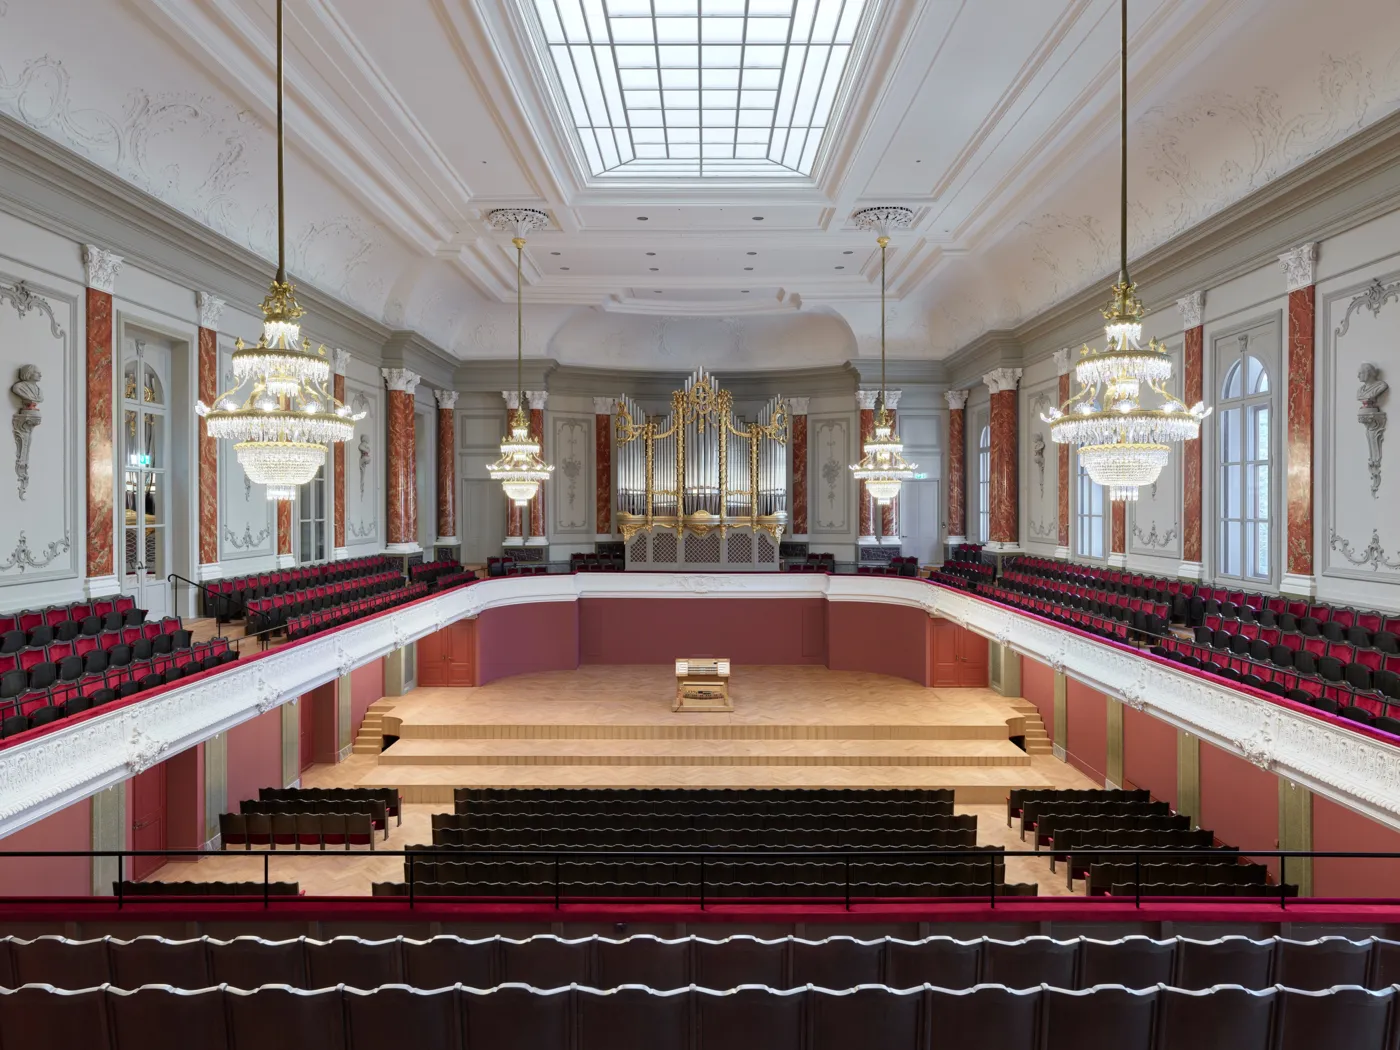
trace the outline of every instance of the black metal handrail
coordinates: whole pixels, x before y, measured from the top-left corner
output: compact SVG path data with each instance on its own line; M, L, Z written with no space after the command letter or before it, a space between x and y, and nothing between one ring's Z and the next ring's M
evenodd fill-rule
M554 863L553 896L555 907L570 899L560 875L560 859L659 859L699 861L700 868L696 895L668 898L622 894L609 897L581 896L572 899L589 903L653 903L697 900L702 911L714 897L707 887L705 861L745 859L806 859L844 862L844 893L839 896L848 912L861 899L851 894L851 863L861 859L906 860L941 858L971 859L985 856L988 861L988 904L992 908L1011 903L1062 901L1065 897L997 896L997 858L1047 857L1046 851L1004 849L993 847L871 848L662 848L647 847L600 849L501 848L489 849L426 846L422 848L372 851L375 857L478 859L549 859ZM1141 867L1145 856L1149 862L1170 858L1225 857L1279 860L1278 894L1221 898L1203 897L1165 897L1152 900L1228 901L1237 907L1263 903L1287 909L1286 863L1290 859L1347 859L1398 860L1400 852L1272 850L1249 851L1214 847L1077 847L1066 852L1093 858L1125 858L1135 862L1134 907L1142 907ZM113 896L120 910L129 902L158 903L180 898L175 895L126 896L122 891L126 858L153 857L184 860L205 857L263 858L263 904L266 909L281 898L270 894L270 861L275 857L344 859L348 853L334 850L245 850L163 849L157 850L59 851L0 851L0 863L9 858L97 858L118 859L117 893ZM317 897L341 904L406 900L411 909L424 897L416 891L415 866L409 863L406 898L365 896ZM797 895L772 895L761 898L724 898L725 905L831 902L832 897L810 898ZM426 899L460 903L538 901L540 897L429 895ZM878 901L972 903L983 897L882 897ZM48 900L75 901L72 897L0 896L0 904L36 903ZM1100 905L1124 904L1126 897L1092 897L1074 898ZM241 900L245 897L214 898L201 894L199 900ZM105 897L75 899L102 901ZM1392 898L1364 898L1371 902Z
M205 585L189 579L177 573L172 572L167 575L167 582L182 582L199 590L207 598L213 598L225 604L223 608L227 611L227 603L231 601L230 597L211 590ZM227 618L219 614L216 619L226 622ZM178 608L178 601L174 606Z

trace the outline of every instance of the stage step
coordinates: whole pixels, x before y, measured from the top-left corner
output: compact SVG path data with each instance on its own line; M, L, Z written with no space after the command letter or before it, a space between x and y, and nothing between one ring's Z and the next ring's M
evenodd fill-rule
M1032 703L1022 698L1007 698L1011 704L1024 719L1025 733L1026 753L1032 755L1048 755L1053 753L1053 746L1038 708Z
M383 721L384 714L393 709L399 698L380 698L371 704L358 730L352 746L352 754L380 754L384 728Z
M713 723L657 724L560 724L540 723L512 724L403 724L397 732L402 740L675 740L781 741L786 740L890 740L1005 741L1009 735L1006 724L941 724L931 725L845 724L795 724ZM666 712L667 717L706 717L702 716L673 716Z
M824 741L790 740L677 741L653 739L556 741L523 739L507 744L497 741L433 740L399 740L379 757L380 766L448 766L515 765L526 766L707 766L832 766L890 767L1029 766L1030 756L1008 740L994 741L847 740Z

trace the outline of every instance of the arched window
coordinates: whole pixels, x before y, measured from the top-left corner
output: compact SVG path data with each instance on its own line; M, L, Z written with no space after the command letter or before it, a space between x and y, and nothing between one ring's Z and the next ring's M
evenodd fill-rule
M1094 482L1081 463L1077 475L1076 536L1076 553L1082 557L1100 559L1104 558L1105 515L1104 490L1102 486Z
M984 544L988 542L990 529L990 426L982 427L979 438L978 471L979 541Z
M1229 367L1220 391L1219 417L1221 542L1218 573L1244 579L1269 581L1271 574L1271 501L1272 392L1268 369L1255 354L1245 352Z

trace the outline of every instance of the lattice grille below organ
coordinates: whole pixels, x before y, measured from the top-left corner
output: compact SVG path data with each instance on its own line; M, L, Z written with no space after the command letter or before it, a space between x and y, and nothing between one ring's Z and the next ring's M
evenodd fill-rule
M720 559L720 538L718 533L713 533L703 536L687 536L685 542L686 563L718 563Z
M678 559L678 547L677 536L670 532L658 532L653 536L652 551L652 561L658 563L676 563Z
M644 563L648 561L648 538L645 534L641 534L634 537L630 545L628 557L630 561Z
M777 546L765 535L761 535L757 537L758 547L758 556L757 561L761 564L771 564L777 562Z
M753 559L753 537L750 533L732 532L727 536L727 561L731 564L750 563Z

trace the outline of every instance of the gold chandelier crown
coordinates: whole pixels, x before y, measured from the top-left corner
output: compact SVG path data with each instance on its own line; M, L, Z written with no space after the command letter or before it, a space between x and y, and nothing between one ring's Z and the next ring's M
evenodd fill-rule
M309 340L301 340L300 319L306 314L295 298L295 287L287 280L285 262L285 144L283 114L283 0L277 2L278 270L261 305L264 321L257 346L248 347L238 338L231 361L234 385L216 398L212 406L198 400L195 407L210 437L232 441L239 462L250 481L264 486L269 501L292 501L299 486L312 480L324 464L327 444L349 440L364 412L354 413L328 390L331 372L324 345L313 350Z

